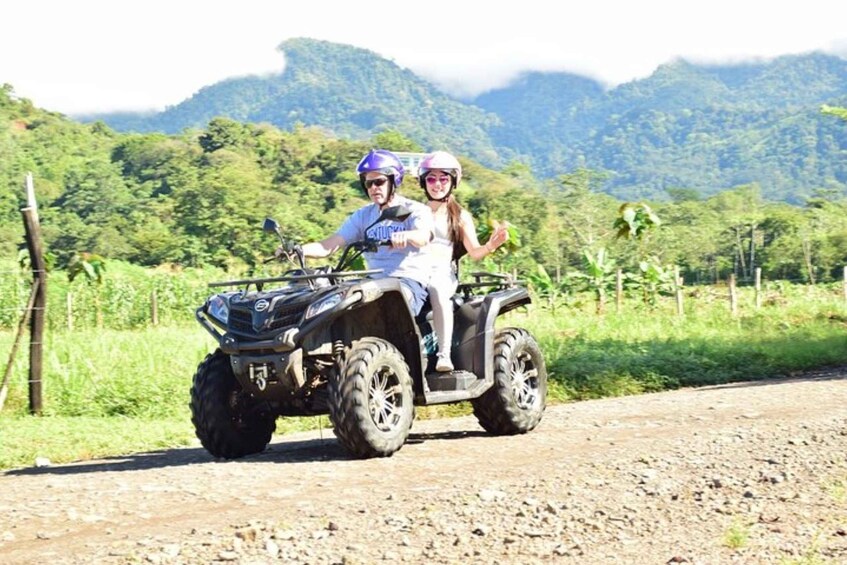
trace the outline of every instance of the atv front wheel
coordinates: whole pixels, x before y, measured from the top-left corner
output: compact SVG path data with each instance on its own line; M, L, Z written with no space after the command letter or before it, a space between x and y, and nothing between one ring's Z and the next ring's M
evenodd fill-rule
M218 349L213 354L209 354L199 366L193 380L190 405L196 435L208 452L215 457L233 459L263 451L269 442L275 429L275 415L260 411L260 404L242 389L233 373L228 356Z
M498 435L508 435L529 432L539 423L546 405L547 375L546 368L540 348L532 336L525 330L517 328L507 328L499 331L495 337L494 354L494 385L480 397L472 400L473 411L481 426L490 433Z
M329 382L330 418L335 428L335 433L343 447L353 455L362 458L390 456L405 444L413 418L413 401L412 382L409 369L401 353L388 341L377 338L364 338L354 342L348 350L343 363L332 372Z

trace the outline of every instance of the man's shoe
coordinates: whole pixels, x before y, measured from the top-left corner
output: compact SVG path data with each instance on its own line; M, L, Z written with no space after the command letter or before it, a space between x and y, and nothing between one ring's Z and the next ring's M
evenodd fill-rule
M449 357L449 356L438 354L437 358L436 369L437 372L450 372L454 370L454 367Z

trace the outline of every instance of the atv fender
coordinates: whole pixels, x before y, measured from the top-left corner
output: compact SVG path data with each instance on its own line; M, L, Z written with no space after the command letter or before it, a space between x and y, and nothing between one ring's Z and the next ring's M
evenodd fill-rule
M531 302L531 298L525 288L515 287L497 291L477 300L465 302L455 313L454 347L454 357L457 367L470 371L488 383L493 383L494 368L493 359L495 332L495 321L498 316Z

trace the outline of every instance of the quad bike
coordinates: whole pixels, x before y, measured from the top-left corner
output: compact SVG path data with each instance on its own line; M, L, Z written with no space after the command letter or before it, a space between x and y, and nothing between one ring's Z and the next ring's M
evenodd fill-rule
M435 338L429 306L415 318L396 278L369 278L380 271L347 270L360 255L390 242L367 240L347 245L336 267L307 268L299 246L286 243L275 220L267 219L263 228L278 235L288 258L300 266L278 277L211 283L212 287L241 287L212 296L196 312L197 321L217 340L219 347L200 364L192 381L190 407L197 437L212 456L232 459L263 451L272 437L277 417L328 414L340 444L354 457L390 456L405 444L414 416L414 406L470 401L479 424L492 435L523 434L538 425L546 405L547 375L543 356L533 336L521 328L494 329L497 316L531 302L526 290L505 274L473 273L474 282L461 284L453 300L455 315L452 358L456 371L436 374ZM397 206L386 209L377 221L401 221L410 215L407 209Z

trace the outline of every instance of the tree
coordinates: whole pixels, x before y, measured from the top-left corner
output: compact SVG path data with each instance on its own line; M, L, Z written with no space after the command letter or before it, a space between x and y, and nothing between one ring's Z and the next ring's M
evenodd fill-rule
M206 133L200 136L198 140L200 145L206 153L213 152L223 148L233 148L243 144L247 137L248 131L244 124L224 117L216 117L209 122Z
M376 134L373 138L373 143L376 148L386 149L391 151L412 152L422 152L423 148L417 143L400 132L395 130L388 129Z

